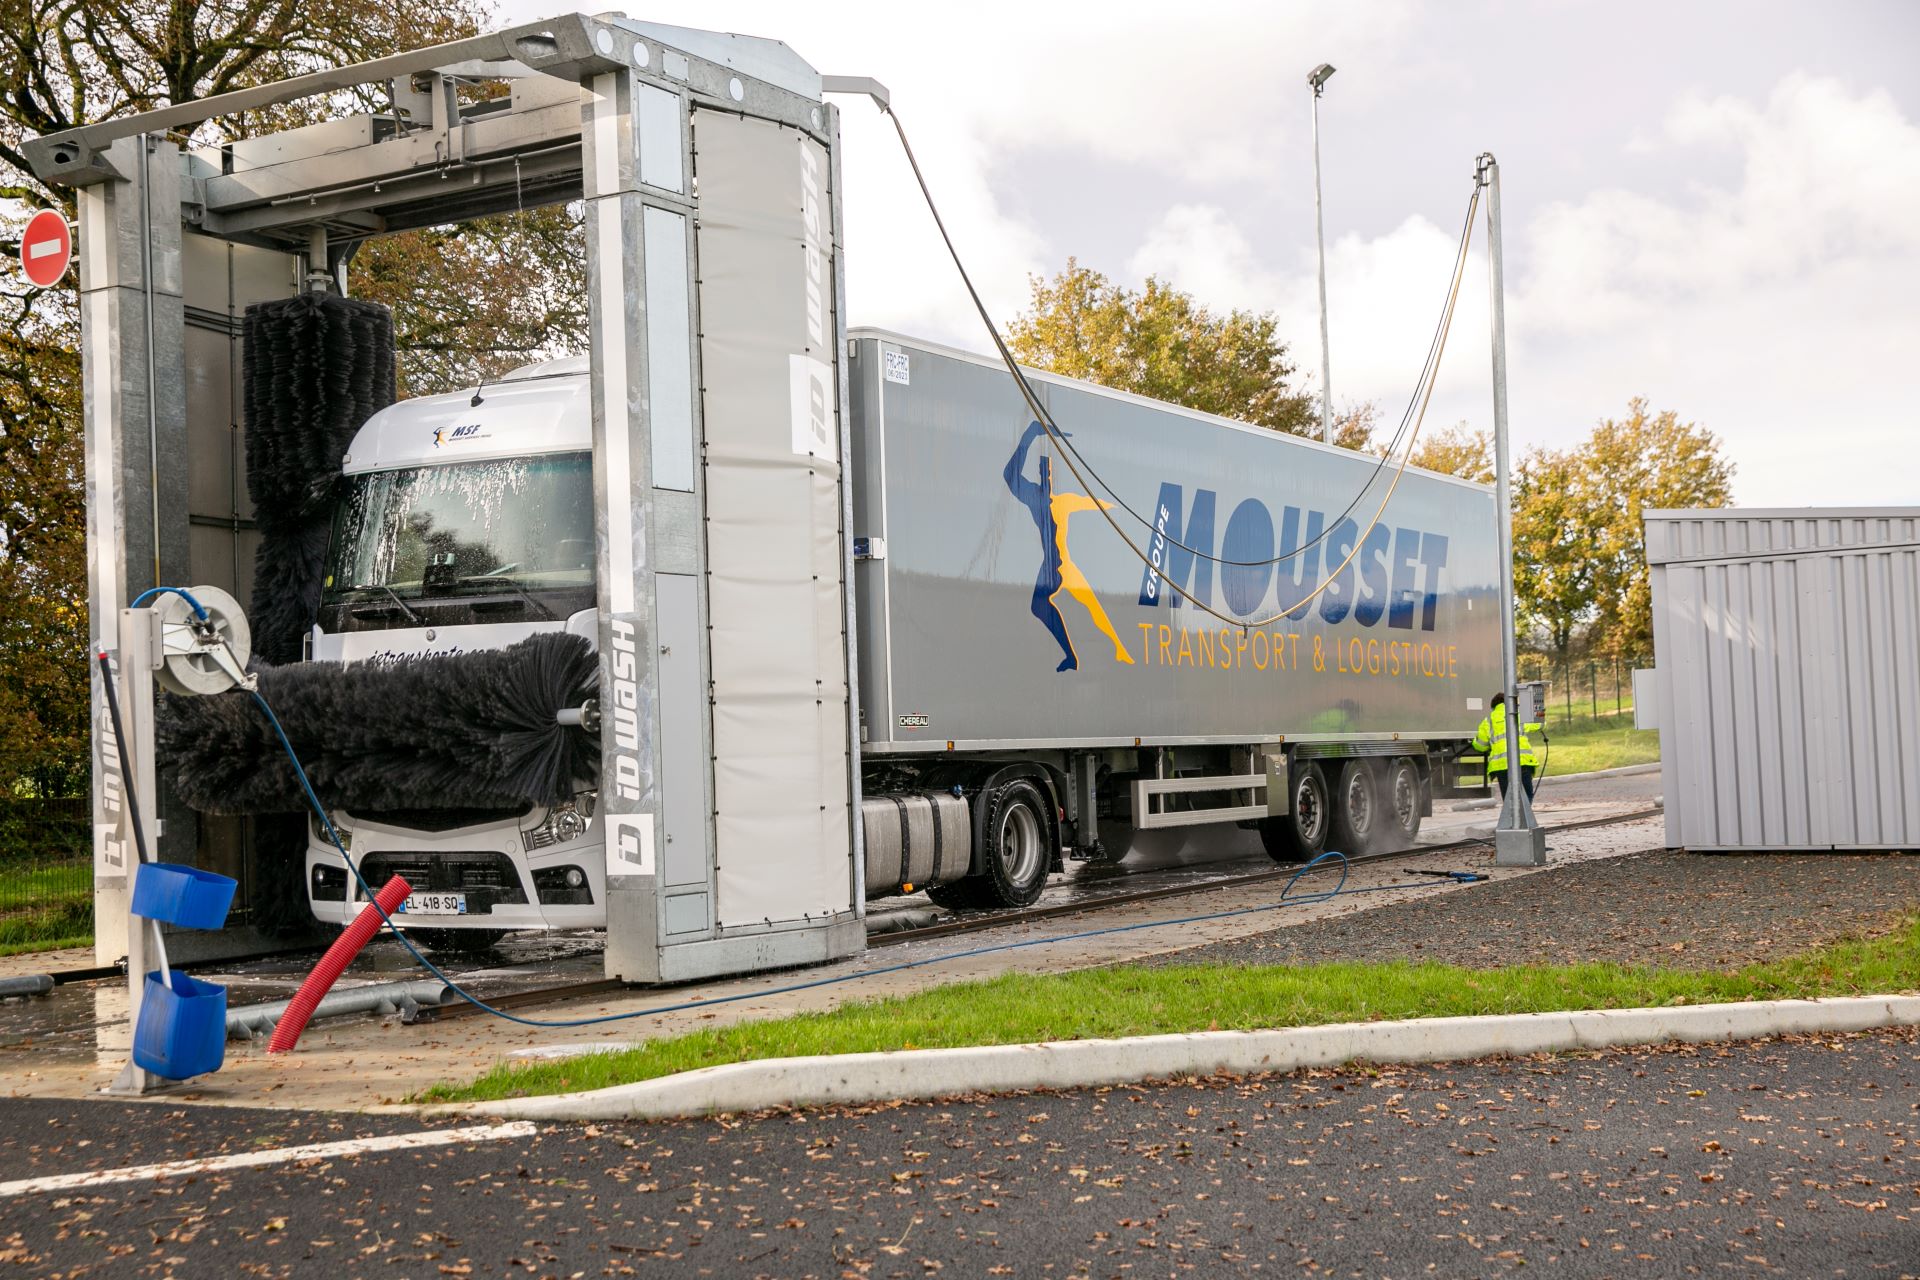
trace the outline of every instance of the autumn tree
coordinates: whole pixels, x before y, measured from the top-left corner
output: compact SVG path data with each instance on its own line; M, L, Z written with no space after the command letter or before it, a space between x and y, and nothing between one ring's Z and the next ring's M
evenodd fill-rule
M1454 426L1422 434L1413 451L1411 463L1422 468L1486 484L1495 483L1495 451L1491 431L1473 429L1467 422L1461 422Z
M1651 413L1644 398L1634 398L1625 418L1602 420L1582 443L1562 451L1533 448L1520 462L1514 482L1515 589L1525 625L1544 634L1555 663L1566 662L1578 640L1591 651L1629 662L1652 653L1650 582L1646 563L1643 515L1648 509L1721 507L1730 503L1733 465L1721 456L1719 438L1697 424L1681 422L1674 412Z
M1220 314L1151 275L1140 290L1128 289L1070 258L1066 269L1050 279L1032 277L1029 306L1009 327L1009 345L1023 362L1048 371L1264 427L1315 438L1321 433L1316 400L1291 385L1296 370L1273 314L1236 310ZM1372 425L1371 405L1343 416L1344 436L1335 440L1350 447L1364 446Z
M1721 456L1719 437L1695 423L1681 422L1673 410L1652 414L1645 398L1633 398L1625 418L1602 420L1581 448L1587 504L1595 514L1596 537L1591 549L1594 579L1594 645L1599 651L1620 659L1642 658L1652 653L1650 579L1646 559L1643 513L1647 510L1724 507L1732 501L1733 464Z
M481 0L423 0L398 7L365 0L131 0L108 6L85 0L0 0L0 253L15 255L26 216L45 207L74 216L74 192L39 183L25 163L22 144L28 138L471 35L487 15ZM85 783L88 700L83 474L77 316L71 279L51 290L32 289L10 272L0 287L0 794L70 790ZM353 264L354 291L394 305L403 384L412 392L445 389L541 356L582 347L586 330L579 211L556 206L480 221L465 230L431 228L368 243ZM375 104L361 92L201 124L173 140L192 147Z
M1595 614L1596 559L1593 553L1598 524L1604 517L1592 504L1592 490L1581 450L1553 451L1535 446L1521 459L1512 476L1514 583L1518 620L1522 630L1543 633L1555 665L1564 663Z

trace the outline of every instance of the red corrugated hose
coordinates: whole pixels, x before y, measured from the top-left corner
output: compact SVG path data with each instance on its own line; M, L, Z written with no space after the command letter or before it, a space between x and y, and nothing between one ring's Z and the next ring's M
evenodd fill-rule
M362 948L382 928L386 917L397 910L410 891L408 881L394 874L377 893L373 904L366 905L328 950L301 986L276 1026L268 1047L268 1053L288 1052L293 1049L319 1003Z

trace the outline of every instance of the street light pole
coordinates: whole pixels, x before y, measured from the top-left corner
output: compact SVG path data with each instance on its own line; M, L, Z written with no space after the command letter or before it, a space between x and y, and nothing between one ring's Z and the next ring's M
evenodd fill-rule
M1487 191L1493 399L1498 542L1501 579L1502 668L1508 790L1495 831L1495 862L1502 866L1538 866L1546 863L1546 846L1524 786L1519 742L1524 714L1518 694L1506 349L1505 345L1502 222L1498 164L1491 153L1481 153L1476 164L1476 182Z
M1319 263L1318 278L1323 375L1322 382L1322 412L1323 442L1333 444L1330 378L1330 355L1321 181L1321 169L1318 122L1318 107L1325 82L1335 71L1333 65L1322 63L1309 74L1308 81L1312 89L1312 126L1314 163L1316 230Z

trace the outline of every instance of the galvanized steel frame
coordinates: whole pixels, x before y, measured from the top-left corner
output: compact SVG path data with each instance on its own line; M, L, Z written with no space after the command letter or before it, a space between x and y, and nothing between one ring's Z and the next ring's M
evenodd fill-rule
M117 649L112 623L127 598L164 580L194 581L187 538L185 448L188 393L182 335L188 319L180 277L183 227L213 238L304 254L309 244L327 243L331 275L357 239L577 196L589 201L592 251L616 267L591 273L597 485L610 485L601 447L620 433L636 452L620 514L641 516L645 553L655 548L648 451L646 361L643 271L644 209L664 207L688 219L687 280L695 440L700 440L698 278L691 183L675 194L637 181L631 94L640 84L663 90L681 100L682 156L689 154L692 109L717 110L772 120L811 136L831 157L838 401L842 458L850 456L837 114L816 96L818 79L796 59L766 58L765 42L572 14L36 139L23 148L41 178L79 188L81 287L92 617L98 647ZM841 508L849 699L852 909L842 917L727 930L679 944L665 943L664 897L643 885L624 942L652 955L631 966L633 980L667 980L805 962L859 950L864 940L853 602L847 484ZM211 119L374 83L428 77L432 121L414 125L357 117L297 132L307 150L270 164L236 165L233 146L186 155L161 136ZM582 86L577 95L529 93L527 106L458 111L447 76L549 76ZM612 135L620 154L610 180L592 166L594 110L616 97ZM602 500L602 689L611 687L605 536L609 506ZM193 815L176 807L167 856L191 861ZM124 916L125 868L101 878L103 918ZM649 742L659 751L657 654L646 663ZM104 858L110 818L99 768L95 769L96 858ZM644 560L632 566L632 603L651 617L651 568ZM630 431L610 434L607 404L629 404ZM98 954L117 960L122 940L103 930ZM675 33L713 56L676 48L662 33ZM104 704L96 675L94 694L97 745ZM751 69L770 69L785 85L761 79ZM212 326L232 336L231 316ZM611 222L597 204L618 205Z

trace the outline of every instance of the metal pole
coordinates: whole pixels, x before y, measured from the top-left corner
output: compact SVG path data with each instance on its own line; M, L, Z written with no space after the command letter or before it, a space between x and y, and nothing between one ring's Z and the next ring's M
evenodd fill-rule
M1518 697L1509 438L1499 166L1490 152L1478 157L1477 179L1487 191L1493 402L1496 467L1496 498L1501 589L1502 667L1506 709L1504 718L1508 767L1507 797L1494 835L1497 865L1540 865L1545 863L1545 836L1539 829L1522 780L1520 725L1523 714Z
M151 158L153 143L151 136L144 135L139 138L140 156L140 191L141 263L145 336L146 398L148 437L148 481L151 498L152 578L150 585L159 585L165 581L161 561L161 499L158 480L158 430L157 349L155 308L156 304L153 253Z
M1324 79L1310 80L1313 89L1312 118L1315 188L1316 235L1318 247L1318 281L1323 374L1322 383L1322 412L1323 442L1333 444L1330 374L1330 355L1321 181L1321 167L1318 122L1318 105L1322 94Z

